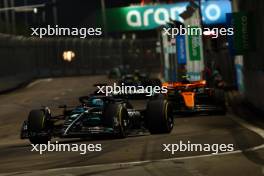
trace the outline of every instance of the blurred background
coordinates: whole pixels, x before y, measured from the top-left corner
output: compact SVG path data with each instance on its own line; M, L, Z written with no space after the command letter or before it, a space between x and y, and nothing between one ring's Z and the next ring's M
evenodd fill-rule
M209 68L211 72L215 70L220 71L222 76L228 87L237 89L250 100L250 102L259 108L264 109L264 103L262 90L263 86L263 51L260 46L263 38L263 23L261 19L263 15L263 1L257 0L253 3L249 1L230 0L208 1L203 0L195 2L200 6L198 16L192 15L193 11L189 12L193 19L200 20L199 26L212 28L217 27L235 27L235 35L230 37L222 36L214 39L210 36L202 36L200 40L201 46L198 50L202 55L192 58L188 52L190 46L186 38L184 44L183 56L176 55L181 52L174 39L164 37L160 28L171 20L184 22L180 15L188 5L189 1L169 0L134 0L126 1L118 0L78 1L66 0L25 0L21 1L13 0L0 0L0 45L1 69L0 73L1 79L7 85L2 85L3 89L9 88L8 82L11 82L11 86L17 82L13 78L23 81L38 77L67 76L75 75L102 74L114 67L121 65L128 65L132 68L144 69L150 72L160 72L161 76L168 80L178 79L175 73L179 73L187 67L187 72L198 79L201 72ZM103 35L98 37L91 36L83 39L68 37L49 37L42 39L30 36L32 27L43 27L56 24L60 27L103 27ZM168 12L158 14L160 21L156 23L151 14L149 21L145 21L143 26L129 26L126 22L127 14L135 9L139 14L144 15L144 11L152 7L156 10L163 7L168 10L175 6L175 15ZM69 62L62 59L64 51L73 51L75 58ZM193 65L188 65L188 61L201 60ZM184 23L192 24L187 19Z

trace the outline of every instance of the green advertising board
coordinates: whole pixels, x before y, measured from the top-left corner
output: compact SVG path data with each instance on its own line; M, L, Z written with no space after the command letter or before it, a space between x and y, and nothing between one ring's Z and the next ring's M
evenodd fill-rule
M188 35L188 40L189 56L191 61L197 61L201 60L201 37L198 33L197 35ZM193 26L192 28L198 28L197 26Z
M246 13L235 13L237 14L233 14L234 26L235 30L234 37L234 45L237 52L237 53L242 54L243 52L244 51L249 49L249 40L248 17Z
M134 6L119 8L115 8L107 9L106 12L106 23L108 31L123 31L140 30L144 30L153 29L161 25L163 25L170 21L170 19L177 20L181 20L179 14L181 14L186 8L186 3L179 3L175 4L164 4L156 6L155 5L141 6ZM100 25L101 21L101 13L98 12L97 15L98 19L97 20Z
M255 48L255 28L253 15L245 12L238 12L236 13L228 14L227 17L229 20L229 25L234 28L234 35L230 37L229 41L230 49L232 53L237 55L241 54L245 54L247 51L254 50Z
M170 19L179 21L183 22L183 20L180 16L181 13L184 12L189 4L189 0L184 2L180 2L167 4L146 5L142 6L138 5L136 6L122 7L106 9L105 12L105 16L106 18L102 18L102 14L103 12L99 10L96 15L97 17L97 25L101 25L103 26L102 22L105 19L106 24L107 28L110 32L113 31L124 31L145 30L154 29L170 21ZM231 12L231 2L226 0L224 1L204 1L200 4L202 5L201 11L203 18L202 18L204 23L209 25L214 24L226 24L226 14Z

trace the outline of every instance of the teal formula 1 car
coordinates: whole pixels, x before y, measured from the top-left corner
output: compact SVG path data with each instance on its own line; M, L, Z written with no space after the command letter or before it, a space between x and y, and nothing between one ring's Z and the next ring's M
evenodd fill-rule
M98 95L94 95L90 96L80 97L81 105L71 108L64 106L62 115L56 116L52 116L49 108L38 109L30 111L28 119L24 121L21 131L21 139L29 139L31 143L47 143L52 137L71 138L81 138L89 136L106 135L114 136L120 138L124 138L134 130L147 129L151 134L164 133L170 133L173 127L173 119L171 107L168 101L163 99L153 99L149 101L146 109L140 110L133 109L132 105L126 100L113 97L109 97ZM59 125L56 124L57 121L63 121L63 123Z

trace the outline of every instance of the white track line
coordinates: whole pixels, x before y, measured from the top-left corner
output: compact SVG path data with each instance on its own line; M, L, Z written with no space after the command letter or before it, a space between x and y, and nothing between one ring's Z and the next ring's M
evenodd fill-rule
M120 167L131 166L149 163L158 162L166 162L171 161L184 160L193 159L210 157L223 156L227 155L236 154L244 152L253 151L259 150L264 148L264 144L261 145L242 150L238 150L230 152L226 152L215 154L209 154L193 156L181 157L170 158L166 159L152 160L139 161L131 162L112 163L110 164L101 164L84 166L70 167L60 168L52 169L48 169L40 172L52 172L61 171L65 170L65 171L73 169L85 169L97 167L104 167L109 166L116 167L114 166ZM239 118L231 115L231 119L242 126L256 133L264 139L264 130L258 127L254 126ZM19 172L14 172L16 173L7 173L6 175L12 174L11 175L15 174L19 174ZM33 171L27 172L30 173L38 172L40 170L37 170Z
M183 160L194 159L202 158L219 156L223 156L232 154L236 154L241 153L247 151L255 151L264 148L264 144L257 146L243 150L238 150L230 152L226 152L217 154L210 154L193 156L181 157L171 158L167 159L151 160L140 161L128 162L115 163L107 164L102 164L83 166L71 167L59 168L53 169L49 169L41 171L42 173L45 172L49 173L51 172L66 171L74 169L86 169L100 167L125 167L139 165L151 163L156 162L163 162ZM3 175L7 175L5 176L20 174L20 172L15 172L11 173L7 173ZM28 174L32 174L35 172L40 172L40 170L30 171L26 173Z
M66 170L65 171L72 169L85 169L97 167L114 166L122 167L129 166L144 164L148 163L159 162L175 161L180 160L184 160L193 159L210 157L223 156L227 155L236 154L244 152L253 151L259 150L264 148L264 144L257 146L242 150L237 150L230 152L226 152L215 154L209 154L193 156L182 157L178 157L166 159L152 160L139 161L131 162L124 162L118 163L104 164L90 165L86 166L68 167L63 168L49 169L41 172L53 172ZM256 133L262 137L264 140L264 130L255 126L252 125L241 119L237 117L231 117L235 122L248 129ZM34 173L34 171L33 171L29 173Z
M143 164L157 162L175 161L180 160L184 160L202 158L209 157L222 156L241 153L247 151L255 151L264 148L264 144L261 145L243 150L238 150L230 152L226 152L217 154L210 154L193 156L181 157L171 158L167 159L151 160L140 161L130 162L113 163L109 164L101 164L84 166L70 167L60 168L52 169L48 169L42 172L53 172L66 170L77 169L85 169L92 168L96 167L115 166L121 167L138 165Z
M48 79L43 79L37 80L29 84L26 88L30 88L42 82L50 82L54 79L50 78L46 78Z
M254 132L256 133L264 139L264 130L260 128L249 123L242 119L237 117L238 116L233 115L232 117L231 115L231 119L245 128L249 129L249 130Z

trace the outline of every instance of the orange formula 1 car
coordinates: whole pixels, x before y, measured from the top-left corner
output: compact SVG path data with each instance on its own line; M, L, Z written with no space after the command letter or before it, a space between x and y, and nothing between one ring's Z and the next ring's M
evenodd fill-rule
M219 89L209 88L206 86L206 82L205 80L197 81L191 81L185 80L181 82L167 82L163 83L163 86L167 88L168 91L165 97L172 103L175 114L184 114L194 112L198 112L202 114L223 114L223 116L226 112L225 100L225 96L224 91Z

